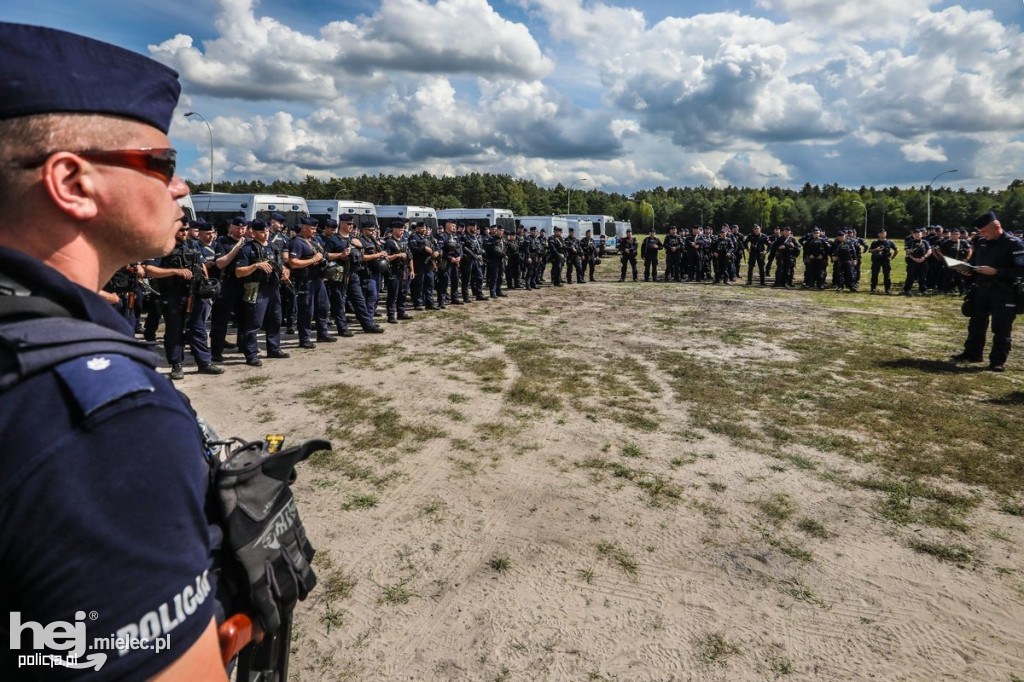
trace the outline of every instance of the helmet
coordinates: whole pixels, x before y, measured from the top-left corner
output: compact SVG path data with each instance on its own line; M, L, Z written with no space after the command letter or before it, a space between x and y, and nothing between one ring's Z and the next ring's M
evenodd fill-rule
M391 275L391 266L390 261L386 258L379 258L371 261L370 265L373 272L386 276Z
M601 259L599 258L595 258L594 261L595 266L601 264Z
M208 300L217 298L220 292L221 286L220 280L215 278L204 278L197 288L197 292L200 298Z

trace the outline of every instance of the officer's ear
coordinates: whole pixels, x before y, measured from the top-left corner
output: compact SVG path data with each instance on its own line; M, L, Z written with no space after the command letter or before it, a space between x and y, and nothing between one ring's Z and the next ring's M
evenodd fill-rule
M58 152L49 157L41 168L43 184L51 200L58 209L73 219L81 221L94 219L99 211L96 198L101 180L93 165L71 152Z

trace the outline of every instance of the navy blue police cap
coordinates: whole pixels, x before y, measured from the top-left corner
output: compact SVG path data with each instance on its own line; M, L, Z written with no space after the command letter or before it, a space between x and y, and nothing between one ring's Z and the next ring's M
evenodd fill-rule
M250 230L265 230L268 226L266 222L261 219L257 218L252 220L249 224Z
M201 220L196 221L198 224L198 230L201 232L206 232L215 231L215 228L213 224L205 220L199 219Z
M283 214L276 212L270 213L270 219L283 223L287 220Z
M229 222L229 226L238 226L242 227L246 226L246 222L243 217L239 216L232 218Z
M354 216L351 214L340 214L338 217L338 223L354 223Z
M975 219L971 225L975 228L981 228L999 219L992 210Z
M85 113L115 115L140 121L167 133L181 89L177 72L145 56L116 46L79 35L50 28L2 22L0 26L0 44L3 48L3 58L0 62L0 120L47 113Z
M304 216L300 218L300 224L307 226L314 226L314 227L318 225L318 221L314 218L308 216Z
M560 232L562 231L562 227L558 226L554 226L554 231Z
M325 222L324 228L329 228L336 229L338 226L338 221L333 219L328 218Z
M406 221L402 219L394 219L390 224L390 229L404 229L405 225L406 225Z
M532 232L537 230L537 226L533 225L535 226L530 226L529 230Z

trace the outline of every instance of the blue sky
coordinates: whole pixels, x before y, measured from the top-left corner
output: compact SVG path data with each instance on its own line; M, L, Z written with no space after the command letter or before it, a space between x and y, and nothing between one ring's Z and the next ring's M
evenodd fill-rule
M209 131L186 111L198 111L213 125L216 178L287 178L375 173L435 173L500 172L550 185L585 176L592 187L624 192L657 186L799 186L835 182L845 186L922 186L941 170L959 169L941 180L946 186L1001 188L1024 174L1024 4L1019 0L987 3L922 0L750 0L746 1L588 0L198 0L176 3L165 0L8 0L0 10L1 19L69 29L148 54L180 71L184 93L171 133L185 177L202 182L209 177Z

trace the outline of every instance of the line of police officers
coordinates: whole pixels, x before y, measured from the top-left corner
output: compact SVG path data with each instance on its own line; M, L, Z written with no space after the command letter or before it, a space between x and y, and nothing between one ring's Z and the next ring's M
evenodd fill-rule
M505 289L536 290L545 279L546 265L551 265L551 284L562 287L563 269L567 283L594 281L594 268L599 262L599 246L589 232L577 239L572 228L564 239L558 227L551 236L519 225L507 234L500 226L486 226L482 235L474 221L448 222L435 234L421 221L407 235L408 221L394 220L381 235L375 223L364 224L357 232L352 215L327 220L319 232L318 220L304 216L293 228L285 228L285 216L273 212L268 220L233 218L219 238L213 225L201 219L179 227L174 250L162 258L123 267L104 288L108 298L147 340L154 341L161 318L165 324L163 344L172 379L183 379L184 350L187 343L201 374L221 374L225 351L240 350L248 366L261 367L264 360L290 357L281 347L282 330L298 334L299 348L314 349L317 343L336 343L331 327L342 337L353 337L347 313L351 314L364 333L378 334L384 331L375 320L381 294L388 324L412 319L406 308L433 310L506 296ZM232 319L238 331L233 342L227 339ZM265 352L260 354L259 333L265 336Z
M724 224L716 236L708 226L680 230L673 225L662 240L653 229L640 244L629 230L619 244L621 268L619 282L625 281L630 267L633 281L638 281L637 258L643 258L644 281L658 281L659 254L665 253L663 282L706 282L728 284L742 277L742 263L746 260L746 285L753 285L756 268L759 286L765 286L774 264L776 270L774 288L793 288L798 261L804 265L803 288L858 291L863 257L869 257L871 264L870 291L877 292L880 276L885 293L892 293L891 263L901 251L882 229L869 244L852 229L840 230L835 238L829 239L818 226L799 238L794 237L789 226L776 227L772 236L763 233L760 225L755 225L751 234L741 235L738 225ZM930 226L916 229L905 239L903 251L908 269L902 292L909 295L915 282L922 293L964 294L966 281L947 266L943 256L967 262L981 236L975 231Z

